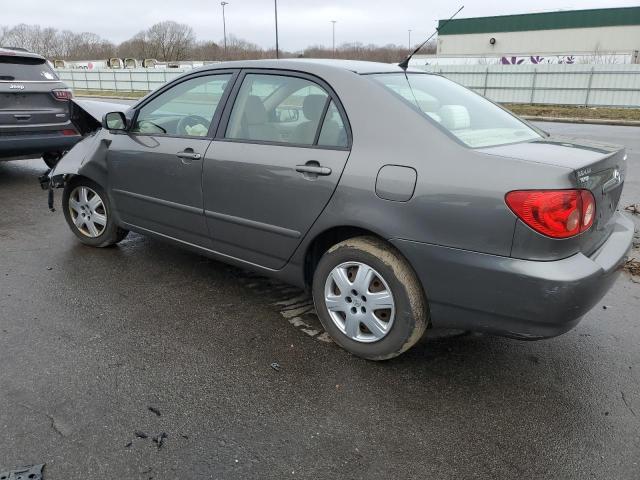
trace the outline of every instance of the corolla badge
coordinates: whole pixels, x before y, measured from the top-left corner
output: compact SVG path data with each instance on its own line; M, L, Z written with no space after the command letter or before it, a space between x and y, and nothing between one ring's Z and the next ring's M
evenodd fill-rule
M26 87L22 84L10 84L9 89L15 89L22 90Z

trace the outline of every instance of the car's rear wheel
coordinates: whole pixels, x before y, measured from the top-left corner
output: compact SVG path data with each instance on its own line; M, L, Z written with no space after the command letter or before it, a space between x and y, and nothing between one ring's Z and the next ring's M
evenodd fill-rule
M68 183L65 187L62 201L65 218L73 233L85 244L96 247L106 247L119 242L127 236L128 231L118 227L112 214L112 209L108 197L102 188L97 183L85 178L77 178Z
M401 354L415 344L423 335L429 321L427 301L417 276L407 261L394 247L375 237L357 237L340 242L327 251L320 260L314 274L312 290L318 316L326 330L339 345L354 354L370 360L385 360Z

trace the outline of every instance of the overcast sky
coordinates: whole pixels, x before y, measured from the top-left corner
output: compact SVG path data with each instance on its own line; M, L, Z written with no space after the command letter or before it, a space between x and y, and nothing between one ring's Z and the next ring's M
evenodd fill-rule
M314 44L331 45L331 20L336 20L336 42L391 43L404 44L408 43L408 29L412 29L412 44L429 36L435 27L437 19L449 17L461 4L466 5L459 18L468 17L549 11L638 5L638 0L541 0L534 2L506 0L457 0L453 2L442 0L278 0L280 43L282 49L295 51ZM116 43L126 39L157 22L169 19L191 25L199 40L220 40L223 36L220 0L61 0L0 0L0 25L13 25L21 23L37 24L76 31L92 31ZM274 46L274 0L226 0L227 32L265 47Z

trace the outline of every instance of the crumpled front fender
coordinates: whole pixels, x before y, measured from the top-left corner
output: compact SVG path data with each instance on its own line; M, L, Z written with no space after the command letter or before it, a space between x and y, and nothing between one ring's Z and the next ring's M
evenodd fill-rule
M62 158L55 167L48 174L50 188L62 188L68 180L76 175L82 175L92 180L101 185L106 185L107 171L106 155L111 141L111 134L106 130L101 129L89 135L79 142L66 154Z

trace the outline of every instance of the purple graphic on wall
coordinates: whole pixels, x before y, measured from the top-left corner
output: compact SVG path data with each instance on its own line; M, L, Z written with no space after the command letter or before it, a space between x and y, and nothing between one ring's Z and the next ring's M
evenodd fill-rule
M575 57L573 56L566 56L558 59L558 63L561 64L574 64L575 62Z
M501 60L501 64L506 65L510 65L521 64L526 60L523 58L519 59L515 56L511 56L513 57L502 57Z

